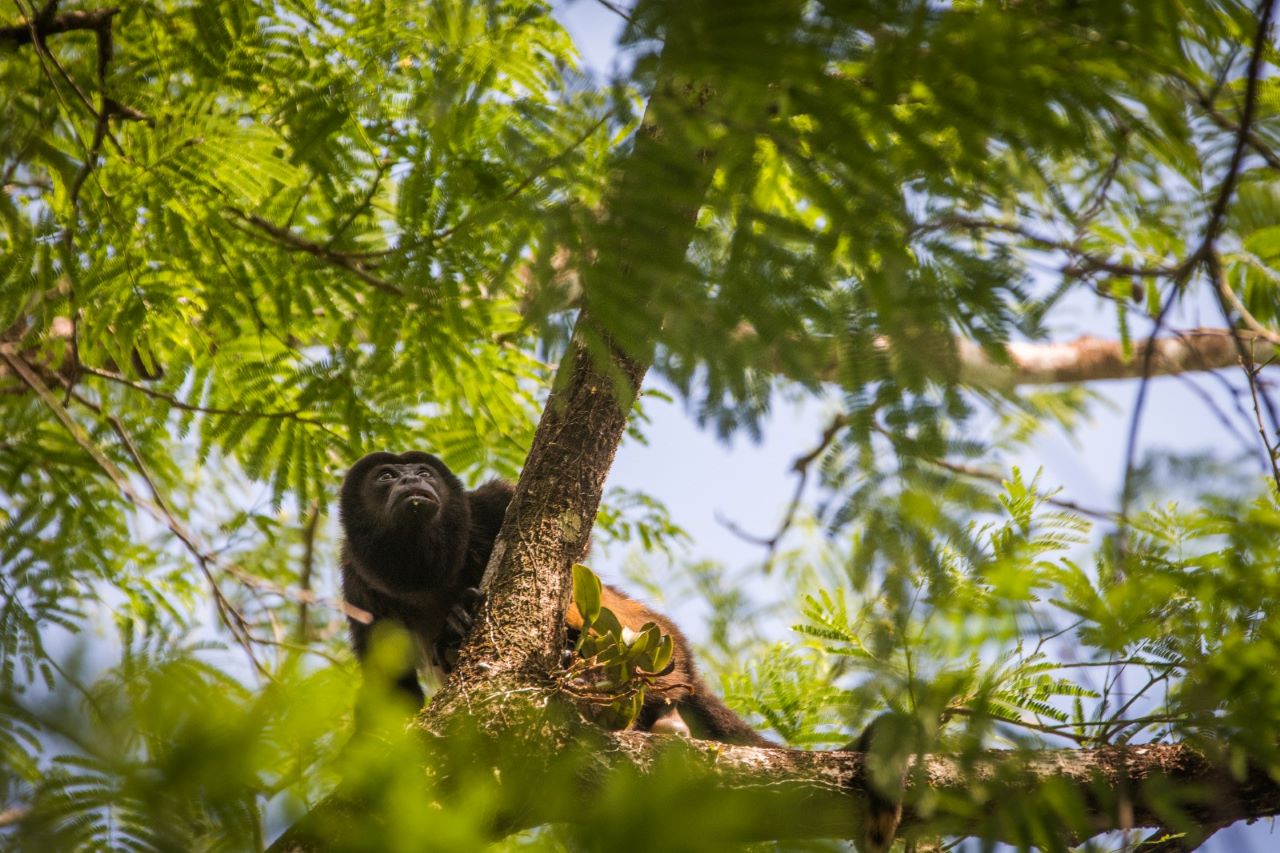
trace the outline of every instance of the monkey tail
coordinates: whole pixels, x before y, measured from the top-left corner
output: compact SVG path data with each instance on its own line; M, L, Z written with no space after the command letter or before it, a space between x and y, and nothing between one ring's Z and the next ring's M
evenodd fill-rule
M867 812L861 848L862 853L887 853L895 838L902 814L902 801L869 790L867 796Z
M734 745L775 747L779 745L757 733L751 726L728 707L722 700L699 683L691 694L680 700L679 705L681 712L690 726L694 737L712 740Z
M903 741L902 716L890 711L877 717L868 724L856 742L845 748L863 753L863 776L865 796L865 811L861 853L886 853L891 847L901 820L909 751ZM873 760L888 762L887 772L873 771L871 764Z

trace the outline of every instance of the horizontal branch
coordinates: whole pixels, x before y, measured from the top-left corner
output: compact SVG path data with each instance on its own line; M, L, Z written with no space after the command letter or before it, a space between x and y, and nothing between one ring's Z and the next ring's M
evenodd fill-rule
M1147 349L1152 348L1150 375L1157 376L1216 370L1239 365L1236 339L1255 349L1260 364L1275 350L1263 333L1241 330L1198 328L1171 337L1133 341L1127 354L1123 342L1086 336L1064 343L1009 343L1004 347L1008 362L995 361L981 346L971 341L957 338L955 345L956 360L955 377L961 384L985 388L1006 389L1019 386L1142 378ZM885 338L876 342L879 347L891 350L891 345Z
M1143 378L1147 350L1152 349L1149 377L1217 370L1236 366L1241 362L1237 341L1254 351L1254 363L1263 364L1275 351L1275 333L1266 330L1197 328L1166 337L1132 340L1127 351L1124 342L1085 335L1068 342L1012 342L1004 345L1003 353L993 354L976 342L964 338L914 337L907 348L913 358L932 361L930 368L936 377L972 387L1008 391L1016 387ZM772 355L772 370L800 381L838 381L842 373L838 355L833 355L810 375L800 376L786 366L780 346ZM881 334L872 341L875 349L893 359L898 349L893 338ZM756 331L745 324L734 335L740 340L755 337Z
M1017 802L1019 811L1037 808L1036 796L1061 797L1065 789L1076 793L1078 841L1105 831L1185 823L1189 826L1217 826L1280 814L1280 785L1261 770L1251 769L1240 779L1225 766L1184 744L1149 744L1086 750L1061 749L1034 751L989 750L970 756L932 753L915 762L909 778L901 834L972 836L1023 844L1026 824L1011 813L1001 814L1001 807ZM750 801L752 812L734 811L743 817L743 830L758 839L858 837L862 817L859 808L865 797L862 753L849 751L812 751L730 746L691 740L689 771L701 775L727 802L715 804L726 809L736 797ZM669 749L661 737L625 731L611 735L608 759L614 771L626 766L643 773L659 766ZM936 804L929 814L911 806L925 801ZM948 813L943 803L961 803L963 812ZM694 808L706 809L710 803L699 797ZM796 801L804 808L786 819Z
M1067 342L1015 342L1004 345L1005 360L994 357L978 344L963 338L954 339L951 352L939 346L938 358L954 359L954 366L941 367L938 372L970 387L1003 390L1019 387L1142 378L1145 350L1153 345L1151 376L1161 376L1217 370L1239 366L1236 338L1253 350L1255 364L1264 364L1275 350L1273 332L1199 327L1170 337L1132 341L1127 355L1122 341L1086 336ZM840 373L834 361L819 370L817 377L794 377L834 382ZM297 417L296 412L232 412L221 413L272 418ZM892 355L894 346L887 336L879 336L874 343L877 349ZM53 328L46 337L57 340L67 337L62 328ZM25 356L39 362L38 346L34 345ZM0 363L0 381L11 373Z
M49 36L74 31L99 31L110 25L112 17L118 13L118 8L106 8L94 10L73 11L46 18L37 15L34 19L24 20L17 24L0 28L0 41L6 41L15 46L19 46L31 43L34 36L43 39Z
M378 290L391 295L401 297L405 295L401 288L373 274L363 258L335 250L326 245L305 238L286 227L278 225L256 214L249 213L233 208L228 208L228 214L253 227L256 231L246 233L256 234L260 232L270 238L272 242L287 250L308 254L327 264L348 270L361 280Z
M569 796L554 788L507 786L495 835L548 823L602 824L616 803L607 796L595 802L592 792L610 791L619 777L661 794L662 822L726 845L757 841L861 837L868 801L864 753L739 746L636 732L605 733L586 722L533 722L516 712L527 724L498 731L478 720L505 747L484 753L496 761L495 779L577 779ZM969 755L931 754L912 760L899 836L907 838L972 837L1027 847L1043 839L1033 834L1052 829L1068 834L1061 840L1077 843L1104 832L1153 826L1187 834L1192 844L1221 826L1280 814L1280 785L1257 768L1234 775L1227 766L1184 744L1149 744L1086 750L988 750ZM340 794L325 801L272 845L271 851L316 851L342 847L344 831L366 838L372 813ZM422 734L447 753L451 741L428 711ZM486 722L496 719L495 708L482 701ZM583 749L569 747L575 736ZM424 766L429 779L437 770Z

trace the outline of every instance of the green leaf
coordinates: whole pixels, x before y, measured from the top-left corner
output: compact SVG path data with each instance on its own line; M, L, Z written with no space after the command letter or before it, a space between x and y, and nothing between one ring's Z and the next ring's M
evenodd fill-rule
M623 627L613 612L609 608L600 607L595 621L593 625L593 630L606 637L612 637L615 644L619 642L623 633Z
M584 632L595 623L600 614L602 605L602 584L598 577L586 566L576 563L573 568L573 587L575 604L584 622L583 628Z
M644 669L651 673L662 673L670 663L674 649L674 641L670 635L664 635L658 645L651 650L648 662Z

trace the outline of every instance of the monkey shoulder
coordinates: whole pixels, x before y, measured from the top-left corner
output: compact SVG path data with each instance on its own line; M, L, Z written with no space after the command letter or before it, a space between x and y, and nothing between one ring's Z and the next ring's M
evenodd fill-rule
M469 527L467 531L466 585L474 587L479 585L492 551L514 491L514 486L506 481L494 479L466 493L465 497L469 512Z
M494 479L465 494L470 513L471 533L472 538L485 539L491 544L499 532L508 506L514 493L514 485L504 480Z

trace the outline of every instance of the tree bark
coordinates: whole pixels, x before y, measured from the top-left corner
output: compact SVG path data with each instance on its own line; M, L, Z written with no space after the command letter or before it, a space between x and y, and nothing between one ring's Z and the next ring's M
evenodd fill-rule
M1126 355L1124 342L1085 335L1068 342L1016 342L1005 345L1003 353L994 357L974 341L962 338L938 342L939 376L973 388L1008 391L1018 387L1084 383L1142 378L1146 350L1154 347L1150 376L1157 377L1218 370L1239 366L1239 356L1233 335L1256 353L1255 364L1264 365L1275 349L1268 336L1255 331L1220 328L1195 328L1170 337L1134 340ZM809 379L834 382L838 375L838 366L833 360ZM23 351L25 360L53 369L36 344ZM886 337L877 338L875 348L892 355L894 343ZM68 336L55 327L45 338L58 342ZM0 382L11 377L10 371L0 364ZM63 363L55 369L70 371L75 366ZM10 390L0 385L0 393Z
M557 792L530 783L505 786L518 791L495 823L495 836L548 822L598 822L593 794L622 771L656 791L664 791L662 821L690 833L710 833L719 843L858 837L866 794L862 753L745 747L635 732L604 733L591 724L559 715L544 716L534 725L508 708L489 717L506 721L501 750L488 754L498 778L526 780L550 779L573 786L569 809ZM983 751L970 755L929 754L912 760L900 837L972 836L1024 846L1045 844L1030 816L1047 815L1066 824L1071 838L1055 838L1058 843L1077 843L1106 831L1160 826L1196 837L1200 830L1280 814L1280 784L1256 768L1233 774L1226 760L1215 760L1185 744L1150 744L1089 750ZM366 815L350 802L334 798L273 843L271 850L296 852L343 849L345 831L358 841Z
M1264 363L1276 349L1272 334L1223 328L1196 328L1166 337L1133 340L1127 352L1124 342L1085 335L1069 342L1012 342L993 354L974 341L963 338L927 338L910 342L913 357L920 357L920 347L933 362L932 369L937 378L977 389L1010 391L1019 387L1143 378L1147 349L1152 351L1149 377L1218 370L1239 365L1240 357L1236 339L1256 353L1255 363ZM792 377L801 380L839 381L840 371L839 357L834 355L808 377ZM893 359L898 342L881 335L872 342L875 349ZM780 358L774 358L774 372L786 373ZM754 329L739 330L738 335L755 335Z
M1060 798L1064 789L1074 793L1076 842L1105 831L1154 826L1214 826L1280 814L1280 784L1253 767L1239 777L1226 766L1183 744L1151 744L1086 750L1069 749L1032 751L988 750L972 755L929 754L912 762L900 835L968 835L1014 843L1028 843L1015 813L1045 807L1039 799L1049 792ZM730 802L742 800L743 840L857 837L860 830L859 802L865 795L861 752L787 750L739 747L694 741L688 745L690 760L682 772L691 773ZM646 773L670 747L666 737L626 732L612 734L606 755L613 771L625 764ZM925 812L919 806L923 799L936 804ZM947 802L959 803L961 811L947 809ZM707 809L708 803L700 799L694 808Z
M1258 332L1213 328L1196 328L1173 337L1135 340L1127 354L1122 341L1083 336L1067 343L1010 343L1003 348L1008 361L998 361L972 341L958 339L954 342L955 354L954 378L961 384L973 387L1005 390L1025 386L1142 378L1147 349L1152 350L1150 376L1163 376L1236 367L1240 359L1236 338L1258 353L1257 363L1265 362L1276 347ZM892 348L886 340L882 346Z

